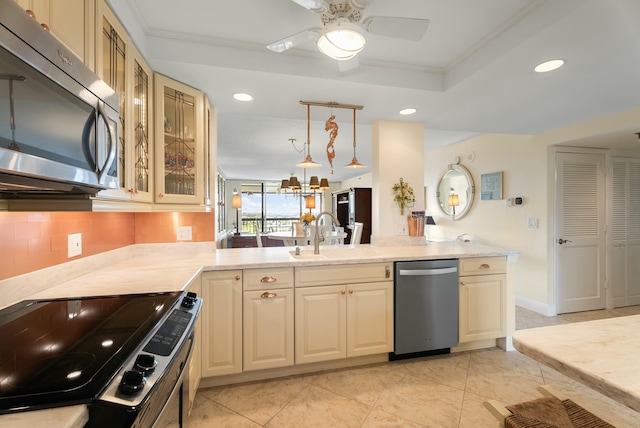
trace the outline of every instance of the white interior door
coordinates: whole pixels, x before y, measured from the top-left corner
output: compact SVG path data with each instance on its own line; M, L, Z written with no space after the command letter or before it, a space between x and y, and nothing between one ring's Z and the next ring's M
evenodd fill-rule
M612 226L611 237L612 241L611 256L612 265L611 270L611 278L613 306L618 307L640 304L640 253L640 191L640 159L617 158L612 160L612 194L613 198L612 215Z
M605 177L604 173L605 159L603 154L556 153L556 231L555 235L557 311L561 313L600 309L605 308L606 301L605 286L605 244Z

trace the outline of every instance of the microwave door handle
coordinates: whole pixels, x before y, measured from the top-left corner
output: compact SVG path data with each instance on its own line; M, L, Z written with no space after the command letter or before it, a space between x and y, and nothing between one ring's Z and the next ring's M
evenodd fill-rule
M113 140L114 140L114 135L106 113L102 104L103 103L98 102L97 109L99 118L101 118L105 123L107 132L108 142L108 154L107 158L102 167L98 166L97 167L98 182L102 182L102 177L108 170L110 168L116 157L116 145Z
M83 152L86 160L88 164L92 171L96 172L96 161L92 152L92 148L90 145L92 141L91 135L94 130L96 121L96 114L91 114L86 122L83 130L82 145Z

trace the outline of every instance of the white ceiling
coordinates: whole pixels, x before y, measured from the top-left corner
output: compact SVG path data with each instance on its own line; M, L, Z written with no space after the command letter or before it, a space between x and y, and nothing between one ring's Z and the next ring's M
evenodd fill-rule
M429 27L422 40L415 42L367 34L366 48L357 56L359 64L350 71L340 72L338 62L320 54L312 41L283 53L273 53L264 47L269 43L305 29L322 25L319 17L290 0L108 0L155 70L205 91L218 112L218 167L231 179L255 179L278 180L292 173L303 174L294 164L304 157L293 149L288 139L295 138L299 149L307 138L306 108L298 100L331 101L365 106L357 115L357 155L362 164L371 165L371 124L380 119L419 122L425 126L425 151L485 133L536 134L640 106L640 0L377 0L364 11L363 16L392 16L430 19ZM311 154L323 167L315 171L335 182L363 173L341 168L351 160L353 152L353 111L334 109L340 131L335 143L335 173L331 177L324 149L330 138L323 125L332 112L326 107L311 107ZM614 144L618 147L638 146L638 129L580 143L595 146ZM533 72L534 65L551 58L564 58L566 65L553 73L539 74ZM249 104L233 100L234 92L248 92L255 97ZM404 107L416 107L418 113L404 118L397 113Z

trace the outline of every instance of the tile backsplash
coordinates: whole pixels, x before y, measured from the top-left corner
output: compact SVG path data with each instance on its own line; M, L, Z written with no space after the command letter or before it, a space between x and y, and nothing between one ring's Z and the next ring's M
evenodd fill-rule
M177 242L177 227L182 226L192 226L192 242L215 241L214 222L214 213L174 213L170 212L152 213L112 213L90 212L0 212L0 280L52 266L75 259L92 255L138 243ZM69 259L67 255L67 235L76 233L82 233L82 255Z

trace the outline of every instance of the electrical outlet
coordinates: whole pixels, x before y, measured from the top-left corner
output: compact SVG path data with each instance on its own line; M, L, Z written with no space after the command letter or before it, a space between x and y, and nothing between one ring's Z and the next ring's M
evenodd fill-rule
M398 233L401 235L407 235L407 227L406 222L402 222L398 227Z
M76 257L82 254L82 233L77 233L73 234L68 234L68 258Z
M180 241L188 241L192 240L192 227L190 226L179 226L177 229L177 240Z
M528 227L533 229L537 229L538 227L538 219L536 218L529 218L528 221Z

